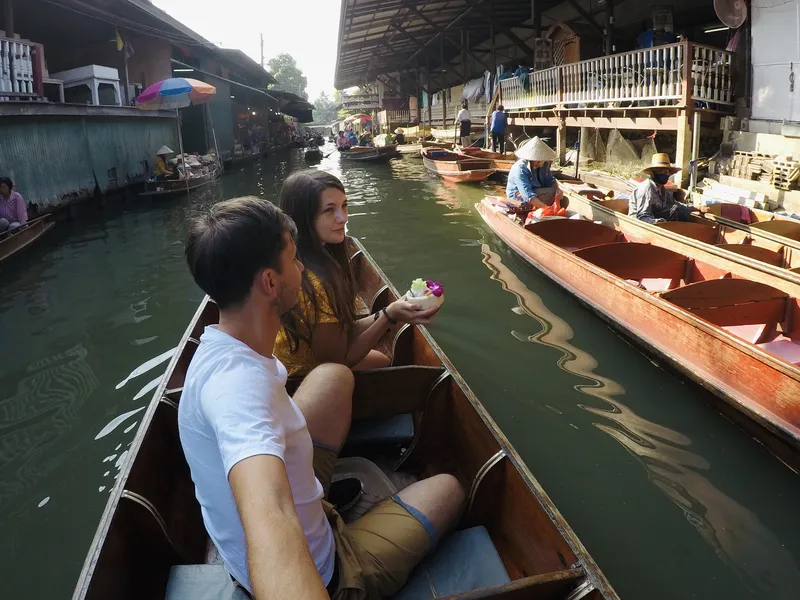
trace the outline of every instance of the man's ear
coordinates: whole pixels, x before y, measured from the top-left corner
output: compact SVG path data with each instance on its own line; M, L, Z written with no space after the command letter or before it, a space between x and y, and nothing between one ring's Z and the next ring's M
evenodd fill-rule
M267 268L260 272L256 277L255 284L263 295L270 298L278 297L278 283L277 272L273 269Z

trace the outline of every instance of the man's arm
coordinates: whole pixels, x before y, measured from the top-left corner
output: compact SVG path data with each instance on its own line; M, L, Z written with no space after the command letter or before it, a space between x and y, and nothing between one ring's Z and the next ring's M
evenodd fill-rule
M17 193L16 196L16 209L18 221L23 226L28 220L28 216L27 211L26 204L21 194Z
M521 167L518 180L518 185L522 188L521 193L524 199L529 203L539 208L548 206L546 204L538 200L536 196L536 188L534 188L531 182L532 178L532 173L527 164L523 164Z
M246 537L249 570L253 594L256 600L283 600L287 598L300 598L314 600L329 600L329 596L310 553L307 540L296 513L293 498L284 463L280 458L270 455L255 455L238 462L229 472L229 481Z

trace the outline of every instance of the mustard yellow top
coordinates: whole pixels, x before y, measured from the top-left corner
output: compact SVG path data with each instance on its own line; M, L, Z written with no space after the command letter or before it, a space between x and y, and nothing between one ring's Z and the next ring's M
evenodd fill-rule
M316 358L309 344L303 339L299 340L296 352L290 352L289 339L283 327L278 334L275 345L274 354L285 366L289 376L306 374L321 363ZM301 291L299 302L299 306L304 318L304 323L311 323L312 331L316 325L330 323L339 323L338 319L334 313L324 287L319 279L313 272L306 270L308 276L314 290L319 310L317 315L315 315L314 307L306 293Z
M161 156L157 156L155 163L156 175L161 176L172 175L173 173L167 166L165 161Z

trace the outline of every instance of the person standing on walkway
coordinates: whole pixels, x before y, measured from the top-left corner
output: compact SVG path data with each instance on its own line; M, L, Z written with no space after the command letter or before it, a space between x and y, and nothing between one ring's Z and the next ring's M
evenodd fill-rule
M505 153L505 132L507 125L507 116L504 112L504 107L500 104L491 116L490 128L492 141L492 150L496 152Z
M471 130L471 115L468 109L468 104L467 100L463 100L461 109L456 116L455 123L459 125L459 134L461 146L464 147L469 146L471 142L470 136Z
M14 183L9 177L2 177L0 180L0 233L18 228L26 224L28 217L25 202L22 196L17 192L13 191Z

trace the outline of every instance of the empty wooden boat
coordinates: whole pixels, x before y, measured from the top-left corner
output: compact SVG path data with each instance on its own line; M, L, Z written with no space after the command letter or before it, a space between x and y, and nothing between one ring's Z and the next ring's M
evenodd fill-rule
M19 228L13 230L0 233L0 263L13 255L34 243L55 225L49 221L49 214L41 217L27 221L25 225Z
M397 158L401 156L397 149L396 145L390 145L381 147L372 147L358 146L352 147L348 150L343 150L339 151L339 155L342 160L353 162L387 162L393 158Z
M480 148L466 147L461 149L461 153L473 158L479 158L488 160L490 164L497 172L507 174L510 172L511 168L518 159L513 153L500 153L487 150Z
M564 219L534 223L523 227L507 215L500 203L488 198L475 207L489 226L519 255L571 292L622 331L727 402L728 406L750 421L747 427L781 456L796 458L800 443L800 303L797 298L764 283L738 278L729 270L654 244L628 241L622 232L587 220Z
M441 177L445 180L458 183L482 181L486 179L496 171L488 160L473 158L443 149L423 148L420 152L423 158L424 165L428 171Z
M392 328L380 346L392 357L392 367L356 373L353 425L333 479L356 473L367 491L355 508L343 514L346 521L360 516L371 504L420 478L443 472L455 474L469 492L468 506L456 532L442 539L437 551L413 573L407 585L394 598L412 600L435 597L512 599L615 600L619 598L560 513L464 381L424 328L405 325ZM186 372L204 327L218 322L217 306L206 298L196 312L148 408L111 493L72 599L159 600L195 600L200 590L214 590L214 598L240 598L207 536L178 436L177 411ZM352 242L352 260L359 283L361 312L376 311L399 296L357 242ZM291 378L287 386L291 393L300 382ZM187 591L187 579L195 586Z
M783 290L793 296L800 297L800 274L791 270L800 266L800 247L796 251L785 239L783 243L711 220L699 218L689 222L670 222L651 224L627 216L627 199L594 200L590 187L559 182L570 201L569 208L589 220L598 222L622 232L629 241L653 243L733 272L736 276L761 282ZM603 197L604 193L594 189L598 197Z

